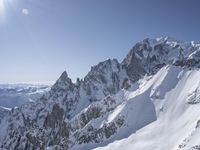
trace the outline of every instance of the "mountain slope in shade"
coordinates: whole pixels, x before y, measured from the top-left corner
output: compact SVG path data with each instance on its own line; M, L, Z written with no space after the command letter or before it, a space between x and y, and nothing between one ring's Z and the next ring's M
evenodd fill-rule
M68 77L67 72L64 72L52 87L50 91L44 94L41 98L34 102L29 102L16 109L12 109L1 121L0 126L3 130L0 133L0 145L2 149L56 149L71 150L110 149L124 148L129 149L191 149L198 149L198 129L200 124L198 120L200 96L199 87L199 80L200 54L200 44L193 42L181 42L168 37L155 39L146 39L136 44L130 51L125 59L120 63L115 59L109 59L94 66L91 69L84 79L77 79L76 84Z
M5 115L8 115L10 113L11 109L0 106L0 122L1 124L1 120L5 117L7 116Z

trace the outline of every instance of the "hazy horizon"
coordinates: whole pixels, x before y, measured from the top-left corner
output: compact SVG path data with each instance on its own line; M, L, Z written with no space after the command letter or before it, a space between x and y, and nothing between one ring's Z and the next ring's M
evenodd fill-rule
M65 69L74 82L77 77L83 78L87 73L91 67L109 58L115 58L121 61L126 56L128 52L135 43L146 38L155 38L163 36L169 36L181 41L200 41L200 29L199 31L200 21L198 18L200 11L199 7L200 1L196 0L170 0L166 1L158 0L104 0L100 1L86 0L85 1L79 0L74 1L66 0L60 0L59 2L55 0L0 0L0 39L1 43L0 54L0 75L1 73L0 83L20 83L45 84L54 83Z

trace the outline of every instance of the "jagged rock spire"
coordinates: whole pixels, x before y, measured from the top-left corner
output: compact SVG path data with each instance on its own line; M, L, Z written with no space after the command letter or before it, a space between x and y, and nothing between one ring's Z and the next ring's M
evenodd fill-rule
M64 80L68 78L68 75L66 71L64 71L61 75L59 79L62 80Z
M75 86L74 85L72 81L68 76L67 72L65 71L64 71L56 82L52 87L52 89L55 89L56 91L59 90L64 90L71 89Z

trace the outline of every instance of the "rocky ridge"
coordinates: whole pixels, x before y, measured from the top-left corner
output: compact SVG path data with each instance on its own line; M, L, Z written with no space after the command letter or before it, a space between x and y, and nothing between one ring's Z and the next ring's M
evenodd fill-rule
M10 114L1 121L0 127L6 129L0 133L0 147L3 149L45 149L49 148L54 149L62 149L66 150L78 147L82 145L93 144L93 149L102 143L107 143L110 141L128 136L128 132L134 133L139 129L156 120L156 113L152 102L144 99L144 101L138 100L131 101L126 95L131 91L138 88L138 80L152 76L162 68L167 65L178 66L184 68L200 68L200 44L192 42L181 42L168 37L154 39L146 39L136 44L130 51L125 59L120 63L115 59L109 59L91 68L90 72L86 75L84 79L77 79L76 84L68 77L67 72L63 72L61 76L52 87L51 90L35 102L31 102L27 103L20 108L12 109ZM130 121L126 114L129 114L133 117L137 118L137 113L146 120ZM122 136L114 137L119 132L127 133ZM146 107L146 111L141 111L142 107ZM131 126L130 131L126 131L128 126ZM144 105L140 108L140 103Z

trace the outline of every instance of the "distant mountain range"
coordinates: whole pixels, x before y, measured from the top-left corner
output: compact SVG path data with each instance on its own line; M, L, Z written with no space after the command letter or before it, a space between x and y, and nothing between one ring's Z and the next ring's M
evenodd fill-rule
M39 98L35 100L27 102L17 108L10 110L5 110L0 125L0 149L27 150L89 150L93 149L98 150L194 150L200 150L200 69L200 43L196 42L182 42L169 37L163 37L155 39L146 39L135 44L123 61L119 62L115 59L109 59L98 64L92 67L88 74L82 79L78 79L74 84L65 70L60 77L52 87Z
M22 84L0 84L0 106L6 107L7 108L11 108L18 107L25 103L29 101L34 101L40 98L45 92L49 91L50 87L51 86L44 85L40 85Z

